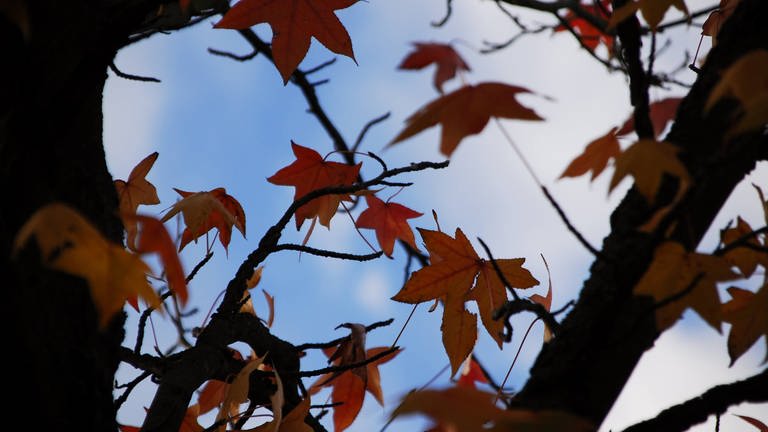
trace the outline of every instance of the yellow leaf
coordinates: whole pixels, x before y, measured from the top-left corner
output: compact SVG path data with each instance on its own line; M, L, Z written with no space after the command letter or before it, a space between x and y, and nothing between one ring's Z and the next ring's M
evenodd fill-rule
M102 329L122 307L128 297L138 295L153 307L160 307L160 300L144 276L151 271L142 260L119 246L106 240L86 219L75 210L63 204L55 203L39 209L21 228L15 240L14 252L25 245L31 237L35 237L43 256L44 264L54 269L80 277L88 282L93 300L99 316L100 325Z
M665 302L666 304L656 309L657 330L661 331L673 325L689 306L716 330L720 331L722 316L716 283L740 278L731 269L731 265L722 257L686 251L681 244L672 241L663 243L656 248L653 261L634 289L635 294L652 296L657 303Z
M448 425L448 429L465 432L538 431L562 431L577 432L594 430L596 428L585 420L565 412L550 411L504 410L494 404L496 395L468 387L452 387L442 390L424 390L410 393L403 400L401 404L393 413L392 417L412 413L423 413L440 424Z
M648 202L652 204L660 185L663 174L667 173L677 177L680 181L678 196L687 188L689 177L687 170L677 157L679 149L668 142L643 139L636 142L619 156L615 163L615 171L610 183L609 192L613 190L625 176L632 174L639 193L645 197Z
M262 364L265 357L254 359L245 365L228 387L217 417L217 421L223 419L228 418L231 412L248 399L249 382L250 374Z
M721 79L712 91L705 106L705 111L709 111L717 102L726 97L732 97L740 102L741 110L737 115L739 119L729 130L727 136L731 136L739 133L761 128L765 129L768 121L768 50L752 50L733 63L723 74Z
M659 23L661 22L669 8L673 6L684 13L687 17L690 15L684 0L640 0L638 1L631 1L615 11L612 16L609 22L609 28L613 28L633 14L639 9L652 31L655 31Z

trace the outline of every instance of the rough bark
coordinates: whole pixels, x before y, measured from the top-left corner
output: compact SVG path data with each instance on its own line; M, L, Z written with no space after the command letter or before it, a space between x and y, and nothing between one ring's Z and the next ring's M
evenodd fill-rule
M40 207L54 201L63 202L81 211L108 239L122 242L122 226L116 214L117 198L106 165L102 142L102 94L107 68L121 43L146 12L147 5L132 5L126 10L120 2L64 1L25 1L29 31L26 36L7 15L0 14L0 46L4 59L0 77L0 188L5 194L0 211L0 279L11 325L6 346L14 352L10 357L13 394L9 411L37 429L82 430L106 431L116 429L112 392L114 373L118 364L118 349L123 336L123 316L116 317L106 330L100 331L87 285L80 279L42 268L34 243L12 257L12 243L21 225ZM124 14L115 15L119 8Z
M655 247L662 239L660 235L642 233L636 229L647 220L652 211L643 199L633 188L611 216L612 231L604 241L602 251L608 259L595 261L575 308L564 321L558 337L544 347L531 370L531 377L517 399L519 404L540 409L559 409L580 415L600 425L611 408L643 353L652 347L659 333L655 327L651 298L632 296L632 289L649 265ZM681 156L694 180L681 205L663 224L668 227L675 223L671 238L684 244L689 250L695 248L735 186L754 168L756 161L768 159L768 137L757 132L726 142L723 137L736 104L722 103L706 116L702 108L722 70L745 53L758 48L768 49L768 29L759 17L768 16L768 3L761 0L745 0L724 27L716 48L712 50L694 86L681 104L674 127L666 139L682 148ZM671 181L658 199L663 200L673 193Z

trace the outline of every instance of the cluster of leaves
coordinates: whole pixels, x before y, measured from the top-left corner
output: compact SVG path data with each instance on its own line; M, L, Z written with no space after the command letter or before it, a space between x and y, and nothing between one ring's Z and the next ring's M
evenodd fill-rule
M138 312L140 296L151 310L161 308L161 297L147 280L150 269L140 256L157 253L164 270L160 278L182 309L188 301L187 280L177 253L205 234L208 254L213 246L208 236L213 231L226 251L235 227L245 238L247 217L240 203L223 188L194 192L175 189L181 197L161 219L136 213L139 206L160 204L156 189L146 178L159 155L154 152L138 164L126 180L115 180L128 248L107 241L82 215L62 204L50 204L34 214L20 231L14 249L22 249L34 236L46 266L87 280L103 327L129 302ZM515 303L548 319L545 341L553 336L551 280L546 296L535 294L522 299L516 290L532 288L540 283L523 265L526 258L482 259L459 227L452 236L437 230L419 229L430 263L412 274L393 300L414 304L432 301L443 306L442 335L453 376L460 371L457 386L440 391L422 390L408 395L392 416L421 411L435 420L439 428L473 431L518 428L566 428L570 430L590 430L595 426L566 413L498 409L498 396L475 389L476 383L488 383L487 375L471 356L478 336L477 310L488 334L501 347L505 341L506 307ZM727 289L732 300L721 304L716 284L750 278L758 268L768 269L768 240L765 227L754 229L742 218L721 233L722 246L709 255L688 250L672 240L663 241L633 292L654 298L657 330L669 329L689 307L719 332L724 321L731 324L727 347L732 363L768 332L768 278L756 292L734 286ZM379 367L399 354L398 347L365 347L366 327L346 322L350 336L324 348L331 367L311 387L303 399L289 411L284 413L285 397L280 372L253 353L248 360L233 352L242 369L225 380L210 380L203 386L196 403L188 407L181 431L202 431L197 418L218 408L214 429L225 430L227 423L241 428L253 408L241 409L250 396L252 377L259 376L274 388L268 398L272 419L252 431L308 431L305 421L311 407L310 396L330 386L335 430L340 431L354 423L367 392L383 404ZM519 94L537 94L523 87L496 82L467 83L463 74L471 68L450 44L418 42L400 65L401 69L420 69L436 64L433 85L440 95L413 114L389 145L395 145L438 124L442 127L439 150L450 158L464 138L482 132L491 118L542 121L543 117L517 100ZM374 230L381 251L391 258L396 239L418 251L409 221L423 214L388 199L381 200L374 189L360 177L362 165L331 161L314 150L292 142L294 161L267 179L271 184L295 187L293 206L286 215L294 218L297 230L310 220L305 246L317 221L328 229L340 206L364 198L367 206L356 219L355 227ZM628 174L634 178L636 190L653 206L664 177L676 178L677 194L641 228L652 232L681 200L694 179L679 158L679 149L674 143L658 140L680 105L680 98L668 98L649 105L655 136L641 138L622 151L619 139L635 130L633 117L592 142L565 170L561 177L577 177L590 172L593 181L612 161L615 169L609 187L612 191ZM284 83L290 80L307 52L312 36L332 51L354 59L351 39L334 12L355 4L355 0L293 1L241 0L215 26L241 30L265 22L273 28L272 56ZM745 55L725 71L704 107L708 112L724 102L739 104L728 137L765 127L768 115L768 82L763 71L768 70L768 51L758 50ZM684 0L632 0L612 14L608 0L579 6L588 14L614 27L639 11L652 31L656 31L671 6L689 14ZM571 30L590 51L602 44L612 54L615 36L570 10L555 31ZM706 22L703 34L715 37L739 0L723 0ZM163 224L178 215L185 222L183 231L175 243ZM255 315L249 292L245 292L239 312ZM462 86L447 93L443 86L458 75ZM768 204L761 188L756 187L768 226ZM246 284L253 289L262 277L260 266ZM272 325L274 298L264 291L270 310L268 326ZM368 154L388 171L380 157ZM181 1L182 9L190 8L189 1Z

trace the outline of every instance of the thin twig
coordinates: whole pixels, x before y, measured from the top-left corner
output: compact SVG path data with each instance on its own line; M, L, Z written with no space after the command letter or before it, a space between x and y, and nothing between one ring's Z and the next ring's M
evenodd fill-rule
M211 54L228 58L241 62L247 61L252 59L256 57L259 53L259 51L255 50L248 54L244 55L238 55L233 53L212 48L208 47L208 52Z
M451 16L452 14L452 0L446 0L446 12L443 18L430 24L434 27L441 27L445 25Z
M369 130L374 126L386 120L390 117L391 113L392 112L388 112L367 122L362 129L358 135L351 149L352 153L353 152L357 151L359 147L366 135Z
M109 66L110 68L118 77L123 78L128 80L144 82L154 82L158 83L162 82L158 79L153 77L148 77L131 74L126 73L117 68L113 60Z
M415 312L417 307L420 303L416 303L413 307L407 318L396 337L391 346L392 347L396 346L396 345L410 321Z
M328 342L316 343L309 343L301 344L296 346L296 350L299 352L304 351L308 349L323 349L332 347L336 346L345 341L350 339L350 336L345 336L333 340ZM366 333L371 331L375 329L391 325L394 321L394 318L390 318L390 319L373 323L373 324L366 326L365 329Z
M532 321L527 329L510 366L507 371L503 380L497 391L494 403L499 399L502 393L502 390L508 379L522 349L524 343L527 339L527 337L533 326L539 319L538 317Z
M380 251L374 253L361 255L325 250L297 244L280 244L274 247L274 251L292 250L307 253L313 255L324 257L358 261L369 261L380 257L384 253Z
M304 378L307 377L317 376L337 372L342 372L353 369L370 364L399 350L399 347L393 347L368 358L362 361L336 366L332 366L320 369L308 371L290 372L285 372L280 375L291 375Z
M515 301L521 300L519 296L515 290L514 292L513 286L507 279L491 252L490 249L484 241L479 237L478 240L485 251L497 275L502 282L505 286L511 293Z
M129 382L125 384L120 386L116 386L116 388L125 388L125 390L114 402L115 410L119 410L122 405L126 402L130 394L138 384L148 377L152 375L151 372L145 371L138 376Z
M332 59L322 63L317 66L314 67L303 71L304 75L308 76L317 72L335 63L337 59L336 57L332 58Z

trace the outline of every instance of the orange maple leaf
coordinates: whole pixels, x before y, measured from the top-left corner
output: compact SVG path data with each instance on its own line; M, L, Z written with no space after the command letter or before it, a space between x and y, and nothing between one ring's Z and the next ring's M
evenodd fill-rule
M315 190L333 186L350 186L357 179L362 163L352 166L337 162L327 162L315 151L292 142L292 149L297 160L280 170L266 180L274 184L295 187L294 200L298 199ZM298 230L302 225L304 220L318 218L322 225L330 228L330 220L335 214L341 201L351 201L349 194L343 195L326 195L313 200L298 209L295 214L296 225Z
M300 0L286 1L264 0L241 0L231 8L215 26L217 28L244 29L260 23L269 23L273 31L272 46L274 62L286 84L308 51L312 36L331 51L355 59L350 37L343 25L333 12L351 6L358 0Z
M582 43L593 52L598 47L600 43L604 44L609 54L613 52L614 37L603 32L588 21L575 13L569 8L567 12L563 18L577 34ZM591 14L604 20L609 20L609 15L605 12L610 9L611 4L611 0L600 0L600 5L586 4L580 4L581 9ZM559 32L569 30L566 26L561 24L553 30Z
M662 20L669 8L673 6L688 16L690 15L684 0L639 0L635 1L630 1L614 12L609 23L609 28L616 26L630 16L634 15L639 8L643 17L652 31L656 31L657 26Z
M443 232L419 229L431 257L436 255L440 260L433 260L431 264L413 273L405 285L392 299L406 303L418 303L434 299L442 299L444 303L442 331L444 344L454 375L473 348L477 334L476 315L466 311L464 303L470 299L476 302L484 325L492 337L501 345L503 324L492 318L493 312L507 300L506 290L490 262L480 258L462 231L457 228L454 239ZM529 288L539 283L523 266L524 258L515 259L497 259L496 261L509 283L518 288Z
M383 393L381 387L380 373L378 369L379 365L388 362L398 355L402 350L400 349L382 357L366 365L364 374L365 378L361 378L361 373L355 373L355 370L347 370L334 377L332 373L321 376L310 388L310 394L315 394L324 387L332 386L332 403L342 403L334 407L333 419L335 431L341 432L352 424L359 413L362 406L366 391L373 395L379 404L383 406ZM380 354L392 348L389 347L376 347L365 350L364 357L352 362L357 362ZM338 366L350 363L350 357L339 356L333 360L333 364ZM332 357L332 350L325 350L326 355Z
M677 157L679 148L668 142L642 139L631 146L617 157L615 161L615 170L609 186L609 192L613 190L621 181L625 177L630 174L634 177L637 190L649 203L653 203L664 173L675 176L681 181L676 199L680 197L683 191L687 188L689 177L687 170Z
M713 47L716 43L716 39L723 24L731 15L740 2L740 0L721 0L718 9L712 11L702 26L702 35L712 36Z
M136 245L136 252L143 254L150 253L157 253L164 268L169 287L178 297L182 306L185 305L188 299L188 293L185 275L177 252L174 243L162 222L155 218L150 216L140 215L123 215L123 218L141 224L141 228ZM132 303L135 308L137 306Z
M723 320L732 324L728 338L727 346L731 362L730 366L764 335L767 348L768 346L768 300L768 277L756 293L736 287L731 287L727 290L733 299L722 305ZM768 360L768 353L765 358Z
M160 203L155 186L148 182L145 178L148 173L159 156L159 152L154 152L145 158L134 167L130 173L127 181L118 179L113 182L117 191L119 202L119 208L121 215L128 215L135 214L139 205L152 205ZM135 246L135 238L137 231L136 222L133 220L127 220L123 216L123 222L127 235L126 243L128 248L133 249Z
M746 278L750 277L756 269L757 265L761 265L768 270L768 252L758 250L763 246L756 235L746 241L744 245L736 247L726 252L725 257L731 264L737 267ZM737 219L736 226L721 231L721 241L725 246L740 239L744 236L749 234L753 231L750 225L739 216Z
M595 430L595 426L581 418L564 412L547 410L532 411L520 409L504 410L495 405L496 395L467 387L450 387L442 390L424 390L412 392L405 396L399 407L392 414L393 418L403 414L418 413L425 414L435 421L445 426L444 430L461 431L562 431L583 432Z
M109 241L77 211L61 203L52 203L36 211L19 230L13 246L14 253L26 244L33 236L36 240L44 263L48 267L86 279L99 319L100 328L104 328L116 313L121 310L128 297L140 296L153 307L160 307L161 303L153 288L146 280L146 275L150 270L140 257Z
M589 143L582 154L575 158L571 162L561 175L560 178L569 177L578 177L592 170L591 180L593 180L602 173L610 160L618 157L621 152L616 132L617 128L613 128L606 134Z
M373 195L366 195L366 200L368 208L359 215L356 224L359 228L375 229L378 242L383 251L388 257L392 256L394 246L394 242L396 238L405 242L418 251L411 228L406 219L421 217L423 214L397 203L385 202Z
M198 402L200 414L204 414L219 406L223 401L228 389L229 384L223 381L211 379L205 385L198 396Z
M659 137L666 128L669 122L674 121L678 107L683 98L672 97L656 101L649 105L649 114L653 127L655 137ZM627 135L635 130L634 119L634 115L630 114L616 134L619 136Z
M735 415L753 426L758 429L759 432L768 432L768 425L752 417L735 414L733 415Z
M398 67L399 69L412 70L422 69L434 63L437 66L434 74L433 83L438 92L443 93L442 86L443 83L455 77L459 70L469 71L471 69L451 44L434 43L414 42L415 49L406 56Z
M198 238L215 227L218 232L220 241L226 251L231 238L232 226L236 227L245 238L245 215L241 205L236 199L226 193L225 188L217 188L210 191L194 192L189 192L174 188L184 199L178 201L162 219L163 223L181 212L186 226L183 232L179 250L183 249L188 243Z
M442 96L423 107L406 120L406 127L387 146L391 146L438 124L442 124L440 151L449 158L461 141L468 136L480 133L492 117L526 120L544 120L537 113L519 103L516 99L517 95L523 93L534 93L526 88L499 83L492 82L465 86L453 92Z
M465 362L456 384L459 386L475 388L477 383L489 383L479 364L474 360L471 354Z
M735 110L734 114L736 122L727 132L726 137L756 129L764 131L768 120L768 76L765 72L768 68L768 50L762 49L756 49L742 56L726 69L717 85L713 88L705 105L705 112L710 111L717 102L725 98L733 98L739 102L739 109Z
M652 296L657 303L665 302L668 303L656 309L657 330L661 331L673 325L689 306L710 325L720 332L722 318L721 307L716 283L736 279L740 276L731 270L731 265L722 257L686 251L680 243L668 241L658 246L655 251L653 261L634 289L635 294Z

